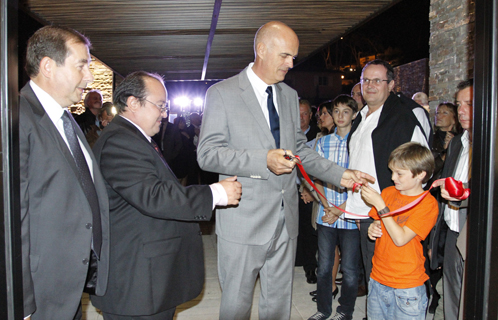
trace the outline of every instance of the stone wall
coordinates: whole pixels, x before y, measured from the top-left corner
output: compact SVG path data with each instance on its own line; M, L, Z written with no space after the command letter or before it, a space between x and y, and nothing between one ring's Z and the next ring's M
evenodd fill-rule
M394 68L394 76L395 84L394 91L398 93L400 92L411 99L414 93L421 92L428 93L428 60L427 58L415 61Z
M88 91L95 89L100 90L103 96L103 102L112 101L113 87L113 71L110 69L96 58L92 55L92 60L90 65L90 69L95 79L95 80L86 87L89 89L84 91L83 98L80 103L76 104L71 107L71 111L77 114L84 112L84 99Z
M473 77L474 52L475 8L475 0L431 0L431 7L429 15L431 26L430 44L429 81L429 96L431 111L432 115L436 107L440 102L449 101L453 102L457 84L461 81Z

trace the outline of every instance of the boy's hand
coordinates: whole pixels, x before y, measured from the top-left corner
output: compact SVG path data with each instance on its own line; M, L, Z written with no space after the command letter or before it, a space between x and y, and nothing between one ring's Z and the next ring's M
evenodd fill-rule
M335 223L338 219L339 217L337 215L331 214L326 214L322 217L322 221L326 223L331 224Z
M341 211L334 207L326 207L328 208L324 208L325 215L322 217L322 221L329 224L333 224L334 222L338 220L338 219L342 213Z
M371 240L375 240L380 237L382 236L382 231L381 224L380 220L376 220L369 226L368 231L368 235Z
M364 184L361 189L361 194L364 201L376 207L378 211L383 209L386 206L381 196L376 190L369 186L365 184Z

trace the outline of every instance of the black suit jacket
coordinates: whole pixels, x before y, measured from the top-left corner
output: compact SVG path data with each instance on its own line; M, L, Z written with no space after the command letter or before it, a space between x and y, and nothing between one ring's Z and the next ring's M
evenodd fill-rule
M170 167L172 162L178 155L181 151L183 146L182 142L182 138L180 133L177 127L171 123L167 122L161 124L160 131L159 133L152 137L153 139L158 145L162 152L163 156L167 162ZM163 127L166 126L166 128Z
M444 212L446 200L439 195L438 197L439 205L439 215L435 226L431 232L429 247L432 251L430 265L431 269L436 269L443 264L444 250L446 235L448 228L446 221L444 219ZM455 173L461 151L463 146L461 139L463 134L459 134L452 139L447 149L446 158L441 174L441 178L445 178L456 175ZM468 199L457 202L452 202L452 205L459 207L460 215L460 228L465 223L467 211ZM464 185L468 188L468 183Z
M92 297L93 304L104 312L125 315L149 315L158 313L174 307L197 296L202 290L204 277L203 246L198 221L210 220L212 211L212 194L209 186L182 187L167 165L145 137L132 123L118 115L103 131L93 149L105 180L109 196L110 210L111 250L109 285L106 294L102 297Z
M96 124L97 116L92 113L89 108L86 108L84 112L82 114L75 116L75 120L78 124L85 135L92 129L92 126L96 126Z
M92 235L92 212L79 181L77 168L69 149L34 93L30 85L26 84L20 94L20 125L19 129L20 149L21 195L21 224L24 300L24 316L32 314L31 319L73 319L79 305L88 269ZM101 295L105 292L107 284L109 240L108 199L105 186L97 164L82 132L78 129L76 133L90 154L93 164L93 177L100 207L103 236L103 241L97 281L96 293Z
M320 130L317 125L312 122L310 122L310 128L309 130L306 134L307 141L310 141L316 138L317 134L321 131Z

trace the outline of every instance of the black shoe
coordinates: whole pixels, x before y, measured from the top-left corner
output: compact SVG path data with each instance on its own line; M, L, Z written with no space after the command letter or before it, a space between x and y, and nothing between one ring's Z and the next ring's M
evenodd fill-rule
M317 290L315 290L308 293L310 294L310 295L314 297L315 296L317 295Z
M342 285L342 279L343 281L342 277L340 278L336 278L335 282L337 286L338 285Z
M312 269L305 272L307 280L308 283L313 284L317 283L317 277L315 272L316 271Z
M428 312L432 314L434 314L438 306L439 298L440 300L440 295L436 292L434 292L431 303L428 309Z
M336 286L336 288L332 293L332 297L334 300L337 295L338 293L338 288ZM314 302L317 302L317 298L316 291L312 291L316 294L312 297L312 301ZM311 291L310 294L312 293Z

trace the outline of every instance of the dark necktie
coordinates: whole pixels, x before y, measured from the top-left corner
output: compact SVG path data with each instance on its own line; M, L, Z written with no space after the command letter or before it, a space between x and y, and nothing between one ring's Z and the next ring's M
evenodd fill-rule
M64 111L62 117L65 134L71 151L79 173L79 180L83 188L83 190L92 210L92 223L93 249L98 259L100 256L102 241L102 230L99 204L97 195L93 181L90 173L89 168L75 132L77 125L67 111Z
M280 133L279 120L279 116L276 110L273 100L273 96L272 87L268 86L266 90L267 95L268 93L267 101L267 105L269 113L270 127L273 136L275 140L277 150L279 147L280 149Z
M162 153L159 147L155 141L151 139L151 143L154 148L156 151L160 156L163 161L166 162Z

